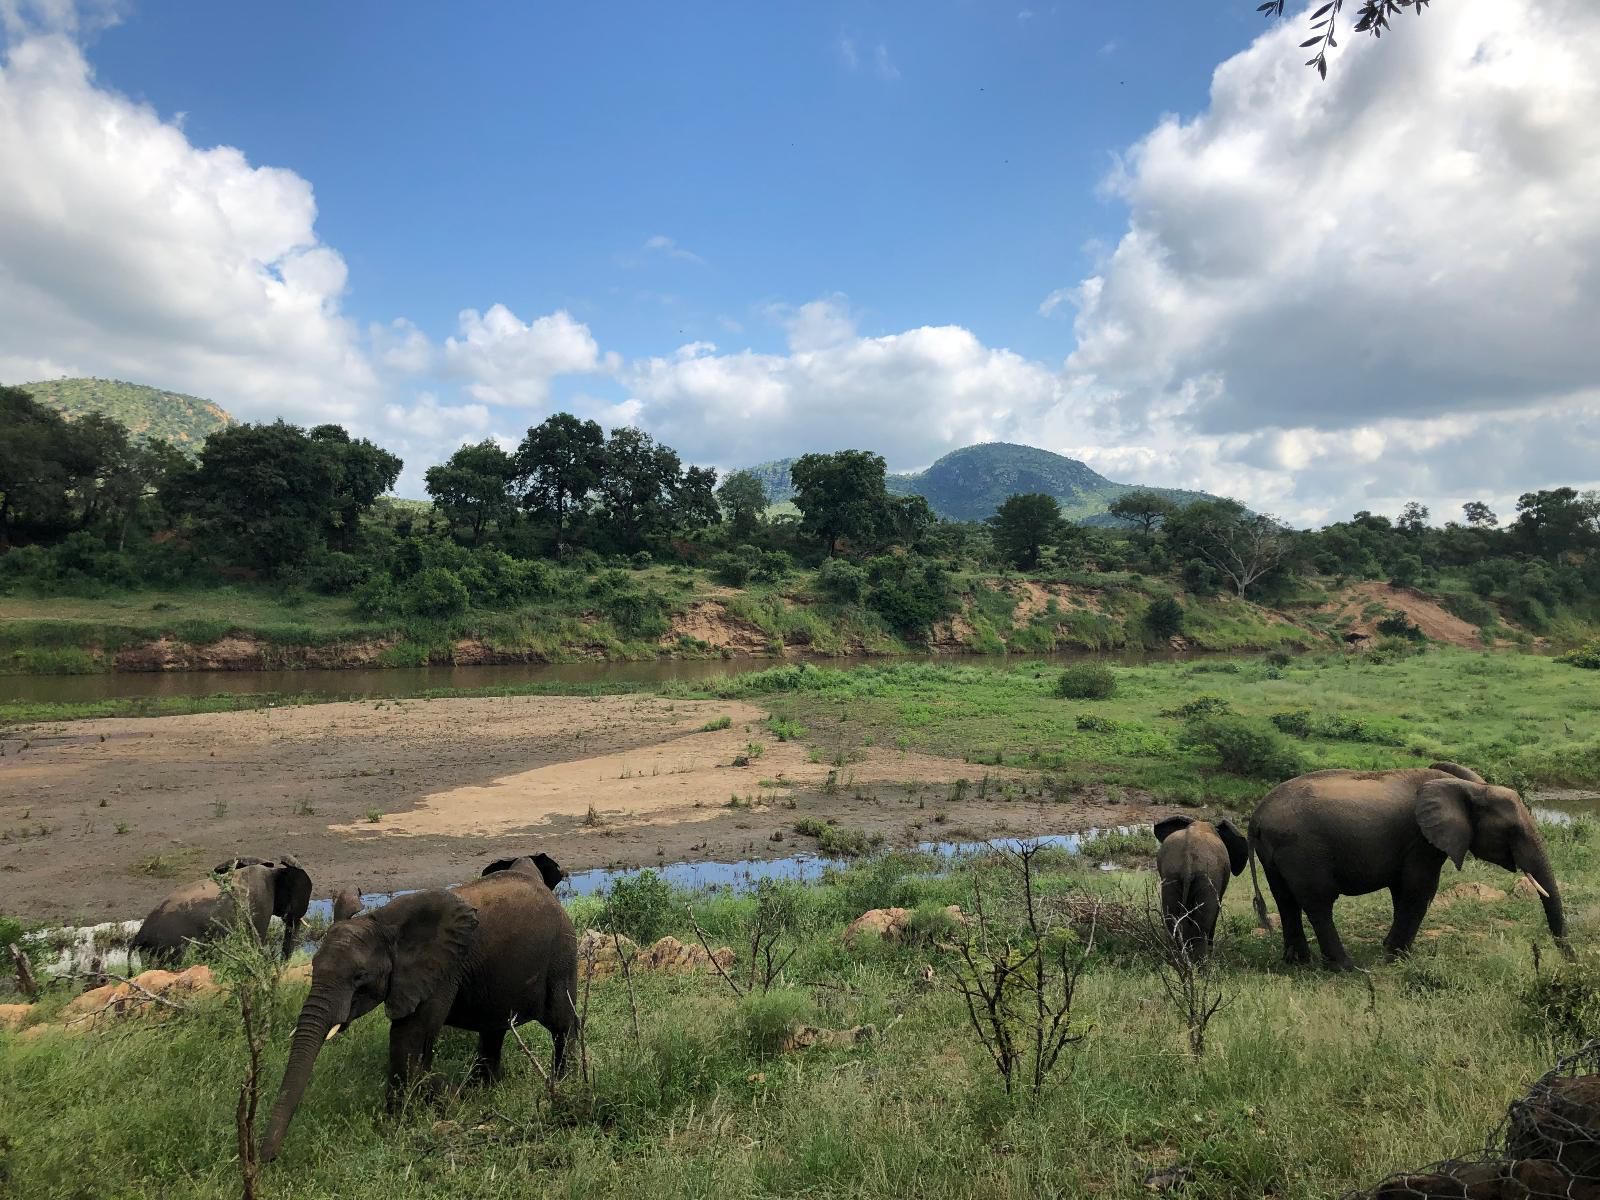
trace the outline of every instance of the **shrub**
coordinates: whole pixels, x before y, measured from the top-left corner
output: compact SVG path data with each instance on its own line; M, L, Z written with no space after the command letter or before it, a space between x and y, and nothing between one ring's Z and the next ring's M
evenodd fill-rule
M907 930L911 942L922 945L933 945L951 940L957 929L957 921L944 906L926 901L915 908L908 919Z
M1199 717L1219 715L1228 715L1232 713L1230 701L1214 694L1201 694L1192 700L1181 705L1161 711L1160 716L1187 720Z
M1112 696L1116 689L1116 678L1110 667L1094 663L1082 663L1066 668L1056 682L1055 696L1066 699L1105 699Z
M740 1024L747 1049L758 1056L769 1056L781 1053L806 1009L807 1001L803 992L791 989L775 989L765 992L750 993L741 998L738 1007Z
M751 573L751 577L758 582L773 583L781 582L793 569L793 561L787 552L779 550L762 552Z
M815 818L803 818L794 825L796 832L817 839L819 852L830 857L852 858L864 855L882 844L883 838L881 834L829 824Z
M379 618L397 616L405 609L405 598L394 580L388 573L380 572L372 575L356 589L353 599L356 610L363 616Z
M1302 738L1320 737L1335 740L1362 742L1379 742L1384 739L1361 719L1338 714L1316 715L1308 708L1272 714L1270 721L1281 732Z
M1076 728L1081 731L1100 733L1114 733L1117 727L1115 722L1103 717L1092 714L1081 714L1076 719Z
M367 566L354 556L341 551L326 551L314 557L309 564L306 579L312 590L329 595L342 595L351 592L367 578L369 573Z
M1575 1044L1586 1040L1600 1023L1600 964L1593 955L1586 955L1576 961L1561 963L1551 973L1538 975L1521 996L1525 1023L1535 1034Z
M1391 664L1421 653L1424 647L1416 640L1400 637L1382 637L1367 654L1368 661L1381 665Z
M1422 641L1425 637L1421 629L1413 623L1403 611L1392 610L1376 623L1376 631L1382 636L1403 638L1415 641Z
M640 638L658 638L667 631L669 623L666 617L667 602L665 598L651 591L629 590L615 592L607 596L600 605L600 610L620 632L629 637Z
M422 571L408 586L407 607L414 614L433 617L443 617L458 614L466 608L469 599L466 587L454 572L444 567L430 567Z
M719 582L731 587L741 587L748 583L755 569L755 564L750 557L733 553L723 552L712 558L710 566L713 575Z
M1470 594L1452 593L1445 596L1444 605L1448 611L1459 618L1479 627L1491 626L1498 623L1498 614L1493 606L1478 596Z
M898 634L924 637L935 623L952 611L953 603L946 571L940 563L909 554L901 556L883 556L869 563L870 588L867 602Z
M1184 622L1184 610L1175 598L1165 597L1153 601L1146 609L1143 618L1144 627L1155 637L1164 640L1182 634Z
M1190 720L1179 743L1186 748L1209 750L1215 754L1222 769L1236 775L1278 780L1290 778L1301 773L1303 766L1299 754L1277 731L1237 716L1217 715Z
M857 565L842 559L831 559L823 563L818 572L818 585L827 594L845 602L859 602L865 594L868 584L868 573Z
M1587 669L1600 669L1600 639L1594 639L1583 646L1575 649L1560 657L1558 661L1565 664Z
M651 944L667 932L677 905L670 885L652 870L644 870L635 875L625 875L614 880L607 894L601 920L606 932L620 933L643 945Z
M637 571L646 569L652 565L653 557L649 551L641 549L633 554L629 560L630 566Z

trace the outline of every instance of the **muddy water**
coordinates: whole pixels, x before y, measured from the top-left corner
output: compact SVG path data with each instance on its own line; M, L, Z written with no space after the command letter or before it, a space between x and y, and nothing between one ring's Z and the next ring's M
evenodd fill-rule
M335 698L404 697L445 689L484 689L528 684L579 685L619 683L652 684L713 679L780 666L783 660L744 657L740 659L662 659L644 662L591 661L582 663L338 670L200 671L114 673L74 676L0 676L0 701L74 703L109 699L250 694ZM811 660L820 666L848 669L870 664L933 661L963 665L1012 665L1033 661L1073 662L1089 656L1085 651L1050 655L952 655L885 658L827 658ZM1167 651L1116 651L1094 656L1124 664L1196 658L1196 654Z

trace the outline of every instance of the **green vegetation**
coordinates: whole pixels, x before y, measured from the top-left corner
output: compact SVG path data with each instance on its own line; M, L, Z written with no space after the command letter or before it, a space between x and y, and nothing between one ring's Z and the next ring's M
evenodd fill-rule
M1542 935L1537 900L1524 896L1434 910L1414 959L1385 965L1376 946L1389 917L1386 895L1341 900L1339 919L1369 976L1282 967L1278 938L1252 936L1247 887L1234 886L1225 903L1213 979L1227 1002L1211 1021L1198 1057L1146 951L1127 931L1149 900L1149 874L1098 872L1099 843L1083 858L1041 854L1035 890L1057 946L1087 960L1071 1009L1073 1041L1035 1098L1027 1086L1008 1098L952 984L964 930L942 912L949 903L973 914L979 873L993 933L1025 930L1013 876L988 857L960 864L876 857L816 885L785 887L782 939L796 953L768 988L739 998L716 973L617 975L595 981L587 997L588 1082L576 1066L550 1100L540 1074L511 1041L501 1083L414 1101L392 1118L381 1112L388 1030L381 1011L361 1018L327 1049L280 1158L261 1172L260 1194L383 1200L399 1195L506 1198L533 1195L846 1195L872 1197L1144 1196L1151 1172L1180 1167L1192 1173L1185 1194L1323 1200L1407 1167L1477 1148L1513 1098L1591 1028L1594 974L1533 962L1527 942ZM196 1199L239 1195L234 1116L248 1051L236 1000L226 994L192 1001L193 1012L29 1039L0 1033L0 1113L6 1185L20 1197L83 1195L83 1163L93 1163L96 1194ZM661 892L655 925L694 945L688 906L713 945L733 945L742 982L760 898ZM1593 825L1545 829L1581 943L1593 941L1600 882ZM268 1096L280 1077L304 983L283 981L265 1005L261 1073ZM912 937L843 945L842 928L868 907L911 908ZM473 1037L447 1030L435 1066L453 1086L469 1067ZM799 1026L868 1032L794 1049ZM1471 860L1459 880L1504 888L1507 874ZM604 920L605 899L572 903L580 926ZM548 1062L549 1038L534 1024L520 1030L530 1052ZM1091 950L1083 914L1101 904Z
M1292 767L1392 768L1448 760L1466 764L1493 781L1520 788L1600 785L1600 697L1588 677L1548 658L1437 649L1390 661L1339 655L1303 656L1286 665L1232 660L1102 667L1115 681L1113 695L1086 707L1057 698L1061 670L1039 663L1006 668L904 663L844 670L794 664L731 677L697 691L693 685L668 688L669 694L711 694L726 698L757 698L780 718L800 721L820 740L847 709L852 733L969 761L1044 771L1059 788L1105 786L1138 788L1163 801L1247 809L1260 798L1265 780L1294 774ZM1282 727L1296 735L1292 744L1280 736Z
M93 378L71 378L20 384L20 389L63 416L73 420L96 413L122 424L131 436L142 441L162 440L190 455L196 455L208 436L232 424L233 419L225 410L207 400L137 384Z

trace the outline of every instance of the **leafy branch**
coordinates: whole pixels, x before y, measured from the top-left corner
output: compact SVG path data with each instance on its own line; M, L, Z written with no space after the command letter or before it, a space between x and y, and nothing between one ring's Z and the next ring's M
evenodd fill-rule
M1324 80L1327 73L1327 52L1337 47L1336 34L1337 20L1345 0L1329 0L1313 12L1310 19L1313 36L1301 43L1300 49L1315 48L1315 52L1305 65L1314 67ZM1418 16L1432 0L1361 0L1361 7L1353 31L1379 37L1390 28L1390 19L1409 9ZM1256 10L1271 17L1282 17L1286 0L1266 0Z

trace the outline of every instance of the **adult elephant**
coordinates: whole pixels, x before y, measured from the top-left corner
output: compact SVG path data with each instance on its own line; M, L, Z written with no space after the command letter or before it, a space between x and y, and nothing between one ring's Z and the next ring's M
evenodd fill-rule
M539 873L552 892L568 877L555 860L547 854L540 852L533 855L498 859L486 865L481 872L481 876L486 877L522 864L530 865Z
M285 1072L261 1147L262 1161L276 1157L324 1043L344 1027L382 1003L391 1022L387 1104L393 1110L415 1077L430 1070L437 1037L445 1025L477 1032L479 1038L473 1075L488 1083L500 1077L503 1040L510 1026L535 1019L549 1030L554 1042L553 1070L561 1073L567 1037L576 1027L577 953L575 928L534 863L525 858L452 891L437 889L403 895L380 907L330 926L313 960L311 988L298 1019Z
M1193 958L1205 953L1212 945L1222 899L1231 876L1241 874L1248 861L1248 841L1228 819L1212 824L1187 816L1173 816L1155 824L1154 833L1160 843L1157 860L1163 914L1170 928Z
M1251 820L1248 836L1257 914L1265 925L1266 910L1254 872L1254 859L1259 859L1280 913L1286 961L1309 962L1310 954L1301 916L1309 917L1325 962L1345 970L1353 967L1332 920L1333 905L1337 897L1390 889L1394 919L1383 944L1391 957L1409 951L1436 890L1443 863L1449 858L1459 870L1467 853L1509 870L1527 873L1540 891L1549 928L1564 951L1566 927L1559 890L1532 815L1514 790L1490 785L1468 769L1439 762L1427 768L1385 771L1324 770L1297 777L1274 788L1259 804Z
M282 951L286 959L297 944L300 925L309 905L312 889L311 877L293 856L286 855L275 861L241 857L218 864L210 877L187 885L169 894L147 915L131 945L147 963L170 964L179 961L190 944L218 938L241 917L246 920L264 943L272 916L278 916L284 923Z

